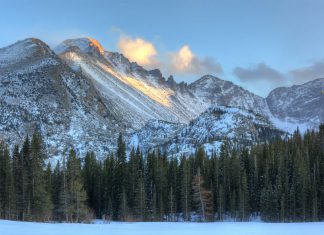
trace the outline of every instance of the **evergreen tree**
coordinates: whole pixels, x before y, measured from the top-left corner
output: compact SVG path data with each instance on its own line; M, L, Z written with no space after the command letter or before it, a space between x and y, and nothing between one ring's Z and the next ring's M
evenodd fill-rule
M100 217L101 215L101 182L101 169L100 164L97 160L95 155L94 152L88 152L84 158L83 175L84 188L87 193L87 198L88 206L93 209L94 209L96 216Z
M83 187L81 175L81 164L80 160L76 155L75 150L71 149L67 160L66 175L67 207L67 215L68 221L73 222L79 222L83 220L87 216L88 210L86 203L87 198L86 197L86 193Z
M5 147L1 142L0 145L0 217L4 219L10 219L12 215L13 211L14 204L13 203L13 185L12 176L11 163L9 151L7 147Z
M192 184L193 194L193 200L196 205L197 211L202 221L211 220L213 219L213 210L212 199L212 195L211 191L206 189L204 186L204 182L203 178L200 173L200 168L198 167L197 171L197 175L194 176Z
M185 221L186 221L190 220L191 204L191 181L192 179L190 171L190 161L185 158L187 157L182 156L180 162L180 167L179 165L180 170L180 174L181 184L180 182L181 188L181 198L180 203L181 201L181 211L183 215Z
M28 135L27 135L22 147L20 156L21 164L20 162L21 167L21 169L20 167L21 172L20 174L21 178L19 181L21 189L21 203L20 207L22 208L21 218L23 221L27 220L31 218L31 208L30 198L32 187L30 179L30 176L32 171L31 166L30 147L30 143Z
M30 186L29 193L30 193L29 197L29 201L31 217L35 220L47 220L51 217L52 203L51 205L50 193L46 189L45 173L44 168L45 168L44 161L46 158L45 151L43 145L42 137L38 131L35 131L32 138L30 148L30 162L28 163L29 169L29 188Z
M15 203L14 208L15 206L15 214L14 216L16 220L23 220L24 207L23 188L23 172L22 159L21 155L19 151L19 147L20 146L16 145L14 147L12 161L13 184L15 196Z
M125 216L126 212L125 211L127 207L127 203L126 186L127 182L126 159L126 148L125 144L123 140L122 134L120 134L118 138L117 149L115 164L114 179L113 186L114 184L113 193L113 219L118 220L118 219L123 220L127 219L126 218Z

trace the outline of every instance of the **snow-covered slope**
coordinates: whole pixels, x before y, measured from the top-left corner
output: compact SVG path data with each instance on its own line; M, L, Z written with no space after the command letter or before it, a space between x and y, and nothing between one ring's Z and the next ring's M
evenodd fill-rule
M151 122L140 130L134 133L128 137L128 143L136 149L137 143L143 152L154 149L158 146L162 146L162 151L166 151L168 155L186 155L194 153L198 146L203 145L207 152L217 151L223 142L227 142L233 147L251 146L252 144L265 142L272 139L285 137L287 134L275 128L268 119L251 111L233 107L221 106L216 106L208 109L197 118L193 120L187 125L173 124L160 121ZM155 140L152 144L151 140Z
M4 139L10 144L17 143L28 134L32 133L35 128L40 128L44 136L50 155L59 156L68 148L74 146L83 154L88 149L99 151L104 151L104 147L109 146L111 139L119 128L119 124L102 99L90 80L78 73L73 72L48 46L39 40L31 38L16 43L8 47L0 49L0 107L1 111L0 120L0 139Z
M234 107L238 107L249 110L252 110L256 113L266 116L270 115L266 101L261 97L256 95L229 81L226 81L210 75L206 75L194 82L189 85L189 89L195 96L200 98L203 102L209 106L216 105L225 105Z
M161 145L174 138L182 129L186 127L186 124L177 123L173 123L165 121L157 120L149 120L144 127L137 131L133 133L126 136L126 145L129 152L133 148L139 147L142 152L147 152L155 148L160 145Z
M0 139L4 139L10 144L16 143L27 134L31 134L37 126L42 130L51 155L58 156L73 145L82 155L87 150L95 150L101 157L115 148L116 137L119 132L126 133L129 146L138 143L144 152L162 143L169 152L186 153L194 151L197 145L204 144L207 149L212 149L225 139L236 142L261 140L260 128L253 132L260 122L262 127L273 128L261 115L273 121L276 126L283 129L294 130L297 126L314 127L324 120L323 79L314 80L304 85L275 89L266 100L230 82L208 75L204 76L191 84L175 82L172 76L165 80L159 70L147 70L126 58L121 54L107 51L94 39L88 38L70 39L63 42L53 51L44 43L38 39L30 38L0 49ZM217 106L222 106L223 114L212 112ZM253 114L243 110L252 110ZM232 106L231 110L224 106ZM176 143L180 145L177 150Z
M297 125L303 131L307 128L317 128L319 124L324 122L324 78L320 78L306 83L301 85L297 85L290 87L283 87L277 88L270 92L270 93L266 100L272 113L275 118L272 120L283 129L295 129Z
M139 66L135 63L132 63L121 54L108 52L96 53L95 47L91 39L85 38L81 39L69 40L63 42L56 50L62 59L66 61L75 71L80 71L84 75L91 79L97 89L104 98L104 102L110 103L116 115L120 117L127 128L134 130L144 126L147 121L151 119L156 119L177 122L187 122L193 118L196 114L193 109L189 110L177 99L173 97L175 92L167 86L159 70L148 71ZM84 47L85 43L89 47Z
M154 70L148 71L135 63L130 61L121 54L117 53L104 51L102 47L96 40L87 38L81 38L66 40L54 50L75 70L79 71L92 80L97 88L105 99L111 101L115 109L123 119L123 123L128 127L134 130L141 128L148 120L153 119L162 120L172 122L187 123L212 105L227 105L251 109L263 114L269 114L265 100L258 96L253 94L234 84L209 75L203 77L190 85L183 83L178 84L171 77L166 81L159 70Z
M104 102L108 103L115 114L121 118L128 132L142 128L148 120L153 119L179 123L187 123L212 106L221 105L237 107L249 110L269 118L278 128L282 128L288 131L294 131L298 126L302 129L309 127L315 127L323 121L324 107L320 105L323 100L323 79L319 79L300 86L295 86L288 88L279 88L270 93L269 97L265 99L250 92L232 83L207 74L191 84L181 83L176 83L171 75L166 81L159 70L148 71L135 63L130 61L121 54L112 52L107 52L96 40L88 38L66 40L56 48L56 52L75 70L79 71L93 81L96 87L104 98Z

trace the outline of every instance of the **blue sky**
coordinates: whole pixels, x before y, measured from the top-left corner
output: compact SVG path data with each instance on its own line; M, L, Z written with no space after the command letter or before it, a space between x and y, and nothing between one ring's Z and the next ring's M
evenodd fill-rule
M233 0L215 1L205 0L171 0L157 1L149 0L90 1L82 0L75 1L69 0L44 1L26 0L2 0L1 5L0 26L1 32L0 47L8 45L18 40L28 37L38 37L53 47L64 39L87 36L97 39L107 50L128 53L132 60L138 59L134 55L138 47L142 47L146 54L145 60L137 61L147 68L160 67L166 78L172 73L176 80L190 83L205 74L214 74L224 79L232 81L264 97L274 87L300 84L319 77L324 76L324 1L316 0L283 0L261 1L247 0L243 1Z

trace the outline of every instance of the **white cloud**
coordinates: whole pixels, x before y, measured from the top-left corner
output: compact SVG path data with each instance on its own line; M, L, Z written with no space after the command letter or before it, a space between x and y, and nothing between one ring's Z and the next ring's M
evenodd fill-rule
M181 74L190 74L201 75L205 74L210 73L218 75L222 73L222 68L220 64L215 62L212 58L204 57L206 58L200 58L195 55L192 51L188 45L184 45L180 50L176 52L170 53L171 59L171 65L169 65L170 69L170 73Z
M154 43L139 37L133 37L126 34L121 29L112 29L120 35L117 46L120 52L131 61L135 62L144 67L150 69L159 68L164 73L176 75L188 75L201 76L207 74L220 75L222 72L222 66L209 57L199 57L192 51L189 45L184 45L177 51L158 51L156 46Z
M135 39L125 36L121 36L118 42L118 47L121 52L122 53L129 59L132 61L136 62L140 65L145 66L149 66L153 65L157 63L157 60L155 56L157 55L157 51L153 43L143 40L145 39L139 38L133 38Z

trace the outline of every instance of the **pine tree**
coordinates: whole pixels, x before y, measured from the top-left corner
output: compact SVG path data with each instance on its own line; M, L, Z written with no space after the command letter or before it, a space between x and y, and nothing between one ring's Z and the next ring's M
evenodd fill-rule
M191 205L191 180L190 165L190 161L185 158L187 157L182 156L180 162L180 176L181 184L180 182L181 190L181 211L183 215L185 221L189 221L190 217Z
M229 172L229 158L228 147L226 143L223 143L221 147L219 161L219 180L218 178L219 186L219 196L218 201L219 219L223 221L223 214L227 211L229 211L230 199L230 193Z
M31 218L31 205L30 198L32 187L30 179L30 174L32 170L31 167L30 147L30 143L28 135L27 135L21 150L20 158L21 162L20 164L21 166L20 170L21 172L20 174L21 178L19 181L21 189L21 203L20 207L22 208L21 218L23 221L28 220Z
M52 192L53 212L53 219L57 221L61 221L64 220L64 215L63 210L62 203L62 199L63 191L62 193L63 187L63 176L60 162L58 161L54 169L52 176ZM63 160L63 167L65 164L65 157Z
M212 195L211 191L206 189L204 186L204 182L203 178L200 173L200 168L198 167L197 171L197 175L194 176L192 184L193 194L193 200L196 205L197 211L200 216L201 220L204 221L213 219L213 210L212 199Z
M114 186L115 164L115 160L113 156L109 156L104 160L103 167L103 177L102 175L103 180L102 184L103 210L103 218L105 219L109 219L113 217L113 212Z
M66 203L67 209L67 215L68 221L73 222L79 222L83 220L87 216L88 210L86 203L87 198L86 197L86 193L83 187L81 175L81 164L80 160L76 155L75 150L71 149L67 160L66 175L66 190L67 204Z
M249 219L249 216L250 214L248 201L249 199L247 182L247 178L246 173L244 168L241 172L240 183L240 204L239 202L240 208L240 219L244 221Z
M96 215L99 217L101 216L101 192L100 188L101 180L101 170L99 162L96 159L94 152L88 152L85 157L84 160L84 164L82 172L85 192L86 190L88 200L87 201L90 208L94 209Z
M13 185L12 176L11 163L9 151L7 147L0 143L0 217L4 219L10 219L12 215L13 211Z
M144 169L142 157L139 148L137 148L136 153L134 149L132 149L130 153L129 166L129 192L129 204L133 215L135 220L136 219L143 220L144 216L145 208L145 198L144 175Z
M29 197L30 201L31 217L32 215L33 220L48 220L51 216L52 205L50 196L50 192L46 191L46 182L44 177L45 175L44 167L45 169L44 161L46 158L46 156L41 135L37 130L33 135L30 147L30 158L31 162L29 164L29 179L30 193Z
M22 182L23 176L22 177L23 172L22 159L21 155L19 151L19 147L20 146L16 145L14 147L12 160L13 184L15 196L14 198L15 200L15 206L14 204L15 210L15 214L14 216L16 220L23 220L24 205L23 200L24 202L23 193L23 180Z
M127 203L126 186L127 180L126 163L126 147L121 134L120 134L118 138L117 151L116 156L114 176L114 180L113 185L114 185L113 192L114 192L113 197L113 219L118 220L125 220L126 218L124 216L126 207L124 199Z

